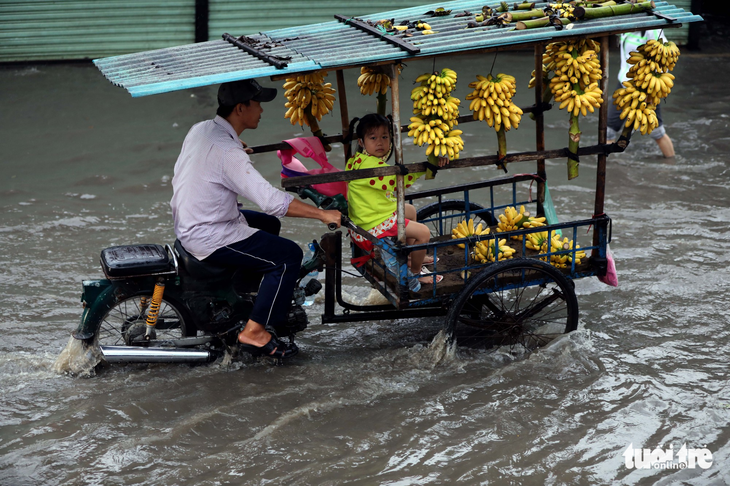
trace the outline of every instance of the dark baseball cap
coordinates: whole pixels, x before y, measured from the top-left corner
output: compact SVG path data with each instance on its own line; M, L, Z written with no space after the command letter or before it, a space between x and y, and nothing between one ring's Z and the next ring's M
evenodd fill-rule
M251 100L261 102L268 102L273 100L277 94L276 88L265 88L261 86L253 79L224 83L220 85L217 96L219 104L227 106L234 106L240 103Z

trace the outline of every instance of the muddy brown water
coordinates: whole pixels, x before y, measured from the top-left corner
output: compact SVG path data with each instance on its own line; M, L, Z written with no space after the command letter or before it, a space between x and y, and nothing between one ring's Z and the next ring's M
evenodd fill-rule
M202 88L137 99L110 85L92 65L17 66L0 69L0 207L0 330L0 485L96 484L213 485L221 484L402 485L441 484L729 484L730 440L728 240L730 233L729 148L730 70L725 53L682 56L675 72L677 81L663 114L678 154L665 160L649 137L635 137L626 153L611 155L608 160L606 211L613 219L613 250L617 261L619 288L608 287L592 277L575 282L581 312L579 329L526 358L501 349L444 356L432 339L442 324L438 318L322 325L320 299L310 309L311 327L300 336L301 355L282 367L265 361L191 367L183 365L117 365L102 369L89 379L54 372L53 365L79 319L81 279L102 277L97 258L103 247L136 242L173 242L170 206L172 167L188 127L214 114L215 88ZM567 182L565 159L548 160L550 189L561 221L591 217L594 197L595 160L582 160L580 178ZM679 448L707 448L714 460L709 469L627 469L623 453L629 448ZM249 144L276 142L302 133L284 121L277 103L266 105L260 129L243 136ZM530 53L499 54L494 70L517 76L520 104L529 104ZM438 60L460 74L458 94L462 99L473 76L489 71L493 57ZM492 154L496 149L496 135L484 124L464 124L467 155ZM419 181L418 190L500 175L495 167L441 171L435 181ZM554 109L546 115L548 149L567 145L567 115ZM307 220L285 219L283 233L303 245L325 231ZM507 136L510 151L532 150L534 142L533 122L527 119ZM367 301L371 290L363 280L345 276L344 291L351 300ZM270 153L256 157L256 166L272 183L278 183L279 161ZM404 95L417 75L432 68L431 62L410 62L403 74ZM351 116L374 108L374 100L363 99L350 90ZM585 143L596 143L597 117L589 116L582 124ZM339 133L338 114L324 119L324 132ZM422 161L422 151L406 142L406 160ZM533 171L531 163L510 167L513 173Z

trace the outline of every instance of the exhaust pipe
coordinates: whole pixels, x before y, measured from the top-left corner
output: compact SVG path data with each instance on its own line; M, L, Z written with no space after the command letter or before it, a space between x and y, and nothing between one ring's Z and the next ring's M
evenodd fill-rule
M153 363L170 363L177 362L190 363L207 362L212 361L212 356L210 352L205 350L197 350L181 348L164 348L144 347L122 346L100 346L105 361L112 363L130 362Z

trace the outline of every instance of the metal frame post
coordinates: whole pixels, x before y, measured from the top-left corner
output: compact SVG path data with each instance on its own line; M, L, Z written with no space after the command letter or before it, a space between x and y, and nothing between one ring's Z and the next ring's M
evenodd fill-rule
M534 112L536 125L536 151L545 151L544 120L544 116L541 108L543 101L543 85L542 81L543 75L543 67L542 60L544 48L544 44L536 44L534 49L535 75L535 103L536 111ZM546 173L545 158L537 158L537 174L539 178L537 186L537 209L538 215L544 215L544 210L543 206L545 199L545 185L547 177Z
M342 131L343 145L345 160L346 162L352 156L350 148L350 144L345 142L346 139L349 134L349 117L346 94L344 75L343 70L341 69L336 71L336 80L337 84L340 112Z
M603 93L604 100L599 109L598 140L599 145L606 144L606 136L608 109L608 105L611 101L607 91L609 85L608 81L609 73L609 36L603 36L601 40L600 62L602 70L602 77L600 83L600 87ZM604 215L605 186L606 176L606 166L607 156L605 152L597 155L596 187L594 211L593 218ZM593 237L593 245L598 246L600 242L600 236L599 231L594 230ZM598 250L592 250L592 257L598 257Z
M390 65L391 91L391 98L393 129L393 148L395 155L395 164L400 166L404 165L402 147L402 138L400 128L400 109L399 86L397 63ZM405 191L404 176L399 173L396 177L397 201L397 219L398 243L406 245L405 230Z
M337 278L340 268L342 260L342 231L337 231L333 233L328 233L323 236L321 240L321 246L324 251L326 256L325 267L325 296L323 322L325 317L329 318L335 315L336 292Z

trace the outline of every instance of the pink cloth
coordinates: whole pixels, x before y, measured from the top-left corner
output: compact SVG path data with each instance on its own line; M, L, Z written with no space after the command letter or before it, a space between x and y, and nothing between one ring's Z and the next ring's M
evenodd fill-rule
M615 263L612 253L610 249L607 244L606 258L607 256L607 271L606 275L602 277L600 276L598 277L599 281L611 286L618 287L618 281Z
M281 161L282 165L281 177L284 178L328 173L341 171L329 163L327 157L326 152L319 138L315 137L303 137L283 141L292 147L292 149L282 150L276 152ZM318 184L311 185L313 188L326 196L334 196L340 193L347 198L347 183L344 181ZM297 154L310 158L319 164L320 168L310 170L300 161L294 155Z

